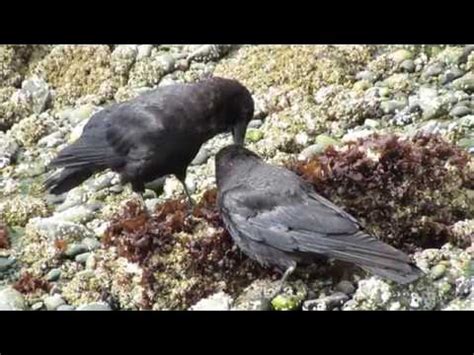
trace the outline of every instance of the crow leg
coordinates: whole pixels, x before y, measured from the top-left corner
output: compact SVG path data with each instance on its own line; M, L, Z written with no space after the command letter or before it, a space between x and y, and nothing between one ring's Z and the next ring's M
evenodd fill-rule
M181 183L183 187L185 193L187 197L188 202L190 209L193 209L195 205L195 204L194 200L193 200L185 182L185 180L186 174L179 174L181 175L176 175L176 176Z
M297 266L293 265L289 267L288 267L286 271L284 273L282 277L279 282L279 285L275 291L271 294L270 299L272 299L274 298L283 290L284 286L285 283L289 276L295 271L296 267Z
M141 192L134 191L133 194L135 195L135 199L137 199L143 207L143 211L146 216L149 217L150 217L150 212L147 207L143 196L143 193Z

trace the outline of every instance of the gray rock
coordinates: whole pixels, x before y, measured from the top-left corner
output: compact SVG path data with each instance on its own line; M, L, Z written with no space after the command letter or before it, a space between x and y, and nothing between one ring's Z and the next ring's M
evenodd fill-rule
M457 105L451 110L449 114L454 117L460 117L468 115L471 113L471 109L470 108L463 105Z
M67 304L59 306L56 310L59 311L74 311L75 309L75 307L71 305L65 305Z
M432 278L435 280L439 279L439 278L443 277L446 272L446 266L442 264L439 264L432 268L430 273Z
M463 50L463 52L459 60L459 63L465 63L467 60L472 51L474 51L474 45L466 45Z
M303 306L303 310L310 311L314 311L319 310L321 311L332 310L337 307L342 307L345 302L349 300L349 297L345 294L341 292L338 292L328 296L314 300L309 300L304 302Z
M141 60L150 56L153 48L153 45L139 45L137 48L138 52L137 53L136 59L137 61Z
M161 203L162 202L161 200L157 198L152 198L154 199L149 199L145 200L145 204L148 211L154 211L157 205Z
M202 299L189 309L195 311L202 310L215 311L230 310L233 301L230 296L223 292L219 292L208 297L204 299Z
M318 143L311 145L301 151L298 157L298 160L302 160L303 161L311 158L317 155L322 154L327 147L327 145L326 145Z
M440 74L444 71L444 64L439 62L435 62L427 67L423 73L423 76L427 78L428 78L439 75Z
M61 221L77 223L85 223L93 219L94 214L92 210L88 207L84 205L78 205L80 206L75 206L61 212L55 214L51 217L58 221Z
M45 305L47 310L55 310L59 307L66 304L65 300L58 294L54 294L54 295L46 297L43 301Z
M211 154L211 153L207 148L203 147L199 150L199 151L196 156L191 163L191 165L201 165L206 163L209 158Z
M453 67L455 68L450 69L443 73L443 74L440 78L440 83L441 85L445 85L464 75L464 71L457 67Z
M56 268L55 269L51 269L46 275L46 280L52 282L56 281L60 278L61 274L61 273L60 269Z
M35 303L31 306L31 310L36 311L40 310L44 307L44 303L40 301Z
M77 308L78 311L108 311L112 310L109 304L108 304L104 302L92 302L94 303L85 304L78 307Z
M400 64L400 68L407 72L411 73L415 71L416 67L413 60L409 59L406 60L405 60Z
M106 174L101 176L97 178L92 181L92 184L90 184L90 188L95 192L99 191L105 188L109 187L113 185L113 181L115 177L115 173L108 173Z
M156 192L160 191L163 189L165 181L166 181L166 177L162 177L145 184L146 189L150 189Z
M470 92L474 91L474 73L468 73L463 76L457 79L452 82L453 87L459 90L462 90L466 92Z
M74 243L68 246L65 252L65 255L72 258L73 257L75 257L80 254L84 253L88 251L87 247L82 244Z
M92 251L97 249L101 247L101 243L95 238L91 237L87 237L82 240L81 243L83 245L88 249L86 250Z
M261 127L263 123L264 122L260 119L254 119L250 121L248 125L248 128L252 128L256 129Z
M21 90L25 93L31 98L32 102L32 108L34 113L39 114L44 111L50 99L50 91L47 83L43 79L36 76L34 76L24 81L23 81Z
M4 133L0 131L0 170L11 164L15 160L19 147L18 143L12 138Z
M0 310L26 310L26 304L23 296L20 292L9 286L0 291Z
M109 190L110 192L118 194L122 192L124 189L124 187L120 185L115 185L109 188Z
M387 101L383 101L380 105L380 106L384 113L389 114L394 113L402 109L407 105L407 101L405 100L389 100Z
M91 254L90 252L86 252L75 256L75 260L76 262L81 264L85 264L87 260L90 256Z
M71 111L69 111L68 116L67 115L69 121L72 125L76 126L83 121L89 118L90 118L93 114L94 113L101 109L91 104L85 104ZM82 128L81 131L82 133Z
M4 272L11 268L16 262L17 261L13 258L7 257L1 257L0 255L0 272Z
M365 80L369 82L375 82L377 79L377 75L371 71L365 70L356 74L355 79L358 80Z
M336 285L335 288L336 291L341 292L347 295L350 295L354 293L355 292L355 288L353 284L351 282L344 280L343 280Z
M41 138L36 144L40 147L47 148L51 148L56 147L65 142L62 133L58 131L56 131L46 136Z
M175 58L171 55L167 54L163 54L156 59L159 64L159 67L163 70L164 74L167 74L171 72L175 69L176 62Z

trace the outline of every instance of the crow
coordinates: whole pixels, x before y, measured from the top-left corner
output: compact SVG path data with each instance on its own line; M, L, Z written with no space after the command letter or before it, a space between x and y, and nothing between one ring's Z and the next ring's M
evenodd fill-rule
M243 253L265 266L276 266L284 273L277 290L272 297L281 292L284 282L295 269L298 264L307 265L322 257L330 258L354 264L374 274L402 284L411 282L419 278L422 274L421 270L411 263L408 256L402 252L368 234L355 218L315 192L311 185L289 170L265 163L258 155L242 146L230 145L219 151L216 156L217 205L224 224L233 239Z
M51 176L45 182L45 187L53 194L62 194L77 186L97 172L109 169L119 173L123 184L130 183L133 191L142 197L146 183L173 173L182 184L190 205L194 204L185 183L187 167L196 155L203 143L219 133L232 132L234 144L243 145L247 126L254 113L254 102L248 89L235 80L214 77L190 84L173 84L156 88L128 101L113 104L94 114L85 126L79 139L65 148L50 163L49 167L65 167L62 171Z

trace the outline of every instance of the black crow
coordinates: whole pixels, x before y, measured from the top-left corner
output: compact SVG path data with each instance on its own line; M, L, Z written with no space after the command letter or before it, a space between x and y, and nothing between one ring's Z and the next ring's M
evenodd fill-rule
M120 173L122 183L131 183L133 191L141 195L145 189L145 184L165 175L174 174L181 182L191 204L192 202L185 181L187 168L199 150L202 144L217 134L230 131L233 135L234 143L243 145L247 126L254 114L254 103L250 93L245 87L235 80L215 77L191 84L174 84L154 89L126 102L113 104L94 114L86 125L80 138L72 144L63 149L49 165L53 167L65 167L62 171L46 179L45 186L54 194L61 194L77 186L97 172L107 169Z
M287 169L267 164L256 154L241 146L231 145L218 152L216 156L217 202L224 223L235 242L245 254L265 266L274 265L280 268L284 273L277 293L281 291L284 282L299 264L309 264L320 256L332 258L355 264L375 274L402 284L412 282L421 276L421 271L411 263L409 257L402 252L368 234L363 229L355 218L315 192L312 186Z

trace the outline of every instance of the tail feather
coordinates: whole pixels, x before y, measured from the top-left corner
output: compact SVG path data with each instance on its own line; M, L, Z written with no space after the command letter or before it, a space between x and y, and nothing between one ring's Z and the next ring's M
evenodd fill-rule
M45 181L44 186L53 194L58 195L68 191L77 186L87 179L93 175L95 171L92 168L86 169L82 167L78 168L70 168L68 167L63 170L51 176Z

